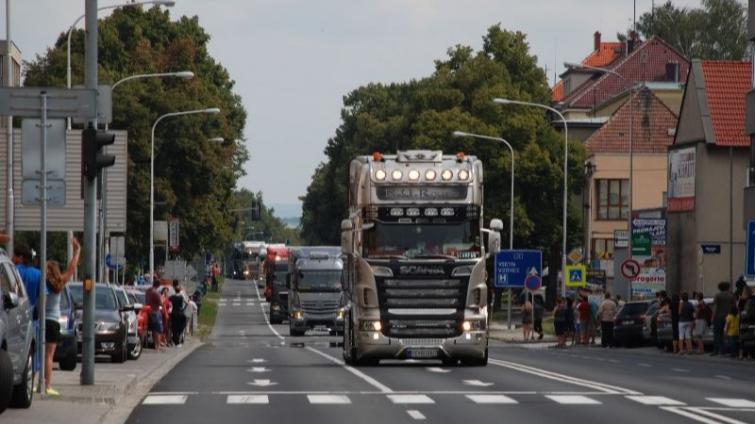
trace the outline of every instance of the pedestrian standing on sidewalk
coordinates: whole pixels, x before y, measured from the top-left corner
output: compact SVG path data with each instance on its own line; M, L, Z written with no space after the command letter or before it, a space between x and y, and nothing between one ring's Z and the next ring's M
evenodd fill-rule
M52 260L47 261L46 266L46 292L45 317L45 394L52 396L59 396L59 392L51 387L54 354L58 343L60 339L60 326L59 322L61 315L60 303L61 299L61 293L66 285L71 279L79 262L80 250L80 246L77 239L73 237L72 242L73 255L64 272L61 272L59 262Z
M580 334L581 336L580 343L584 345L588 345L588 340L590 336L591 330L594 330L594 325L591 325L592 318L591 315L591 307L587 296L583 294L578 305L578 313L581 330Z
M725 329L728 352L732 358L737 358L742 359L743 355L739 348L739 312L736 306L731 306L730 310L725 321Z
M522 325L523 337L524 341L529 340L532 334L531 332L532 316L533 311L532 304L527 298L521 308L522 318ZM529 293L527 296L529 297Z
M590 321L588 331L588 336L590 344L593 345L595 344L595 340L597 333L597 329L599 324L598 313L599 305L597 301L593 299L589 299L590 313Z
M708 319L707 308L704 301L704 297L702 293L697 293L697 305L695 306L693 336L693 340L696 345L698 355L704 353L704 344L703 339L705 335L708 324L707 317Z
M35 336L39 330L39 314L37 308L37 304L40 291L41 281L41 271L33 265L31 250L26 246L22 244L15 244L14 251L13 261L21 278L26 290L32 315L33 327ZM35 352L32 369L33 367L34 380L41 367L42 359L41 349L35 349Z
M557 348L562 348L566 346L566 311L565 313L566 306L563 298L559 296L556 300L556 305L553 311L554 325L554 330L557 337Z
M714 346L711 356L722 354L724 350L724 329L727 315L733 303L733 297L729 290L731 285L727 282L721 282L718 286L719 291L715 296L713 302L713 309L712 313L713 319L713 324Z
M171 312L170 319L173 344L180 347L183 343L183 333L185 329L186 323L185 311L187 304L186 300L182 293L182 289L177 280L174 280L173 285L175 293L168 298L171 304Z
M601 322L601 343L602 347L607 348L613 346L613 341L614 321L617 311L617 305L611 298L610 293L606 292L604 301L600 305L598 311L598 315Z
M694 319L695 311L694 307L690 302L688 293L684 292L681 297L681 301L679 305L679 354L692 353L692 327L694 323Z
M171 303L169 299L169 291L168 287L161 287L162 316L163 322L163 339L166 347L172 345L171 328L172 328L170 319L171 313Z
M156 351L161 352L163 344L162 336L164 323L162 317L162 299L159 292L160 282L156 280L152 282L152 287L145 292L145 300L150 309L148 316L148 328L152 333L154 347Z
M676 354L680 352L679 339L679 318L680 304L681 300L680 296L675 294L676 295L672 295L670 305L670 313L672 328L672 352Z
M575 324L574 303L571 297L566 298L564 313L565 311L566 329L566 342L571 341L573 346L575 340L574 338Z
M533 303L534 313L534 332L538 333L538 340L542 340L544 336L543 325L542 326L544 311L544 307L542 301L535 300Z

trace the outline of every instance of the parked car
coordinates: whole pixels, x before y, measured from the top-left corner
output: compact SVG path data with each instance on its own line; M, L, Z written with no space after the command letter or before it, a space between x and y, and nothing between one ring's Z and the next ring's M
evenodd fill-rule
M75 370L78 357L76 315L76 311L74 307L74 301L70 289L67 284L61 294L61 299L60 303L61 315L59 319L61 337L55 352L54 359L58 363L61 370L70 371Z
M740 341L744 349L752 350L755 349L755 297L751 297L745 304L740 316Z
M657 322L657 343L658 347L665 348L670 350L672 348L673 336L673 332L671 318L670 316L658 316L656 320ZM712 325L708 324L703 339L704 346L711 346L713 343L713 336ZM705 298L704 301L708 308L712 308L713 300L712 298ZM691 299L689 301L695 308L697 305L697 300Z
M142 348L149 346L152 342L151 332L148 331L149 313L151 309L149 305L146 304L146 297L144 291L137 289L126 287L125 290L137 310L137 333L141 342Z
M625 303L617 313L614 323L614 339L617 344L624 346L643 344L649 340L649 335L650 331L647 327L647 312L658 303L654 300L647 301L634 301Z
M97 283L95 289L95 302L96 306L95 317L95 354L110 355L112 362L121 363L126 361L128 354L128 322L122 312L129 309L120 307L113 288L108 284ZM81 319L83 304L83 287L81 282L73 282L68 284L72 294L77 311L78 351L81 352L82 338L82 324Z
M124 311L123 313L126 318L128 325L128 359L135 360L141 356L142 350L142 344L138 332L138 310L141 306L130 300L128 295L122 286L112 285L119 303L120 308Z
M8 407L30 408L32 402L33 382L33 371L32 364L36 343L32 321L32 312L28 297L21 279L6 252L0 248L0 399L0 414Z

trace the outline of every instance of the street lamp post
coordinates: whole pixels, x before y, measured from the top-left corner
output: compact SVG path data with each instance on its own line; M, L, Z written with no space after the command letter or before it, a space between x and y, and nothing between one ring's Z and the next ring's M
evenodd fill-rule
M564 125L564 163L563 167L564 177L563 197L562 236L562 282L561 293L565 298L566 292L566 277L565 273L567 249L567 228L568 206L568 125L566 119L558 110L546 105L537 103L500 98L496 98L492 101L497 104L506 105L516 105L536 107L548 110L558 115L561 119Z
M486 140L496 141L504 144L509 149L511 157L510 195L510 209L509 250L513 250L514 209L515 177L515 157L513 148L509 142L503 138L476 134L459 131L453 131L453 137L469 137ZM507 325L510 330L512 324L511 319L511 303L512 291L509 287L508 292Z
M153 281L155 277L154 264L154 150L155 130L157 126L163 119L171 117L198 114L216 114L220 112L220 108L207 108L205 109L201 109L177 112L167 113L157 118L152 127L151 132L150 168L150 206L149 257L150 275Z
M629 258L633 257L632 248L632 221L633 199L633 129L634 114L633 99L634 88L626 78L614 70L606 68L568 62L564 62L564 67L571 69L576 69L583 68L613 75L622 80L625 86L628 87L630 124L629 125L629 156L628 199L627 233L628 235L627 249ZM632 295L632 281L629 279L629 292L628 297L631 301Z
M107 237L107 169L106 167L101 170L101 176L100 180L101 186L101 195L99 215L99 246L98 259L99 265L98 269L100 280L108 280L105 263L105 258L107 251L105 244ZM120 79L111 86L111 93L122 83L138 79L174 77L184 79L190 79L194 77L194 73L190 71L180 71L176 72L151 73L133 75ZM105 131L109 130L109 123L105 121Z

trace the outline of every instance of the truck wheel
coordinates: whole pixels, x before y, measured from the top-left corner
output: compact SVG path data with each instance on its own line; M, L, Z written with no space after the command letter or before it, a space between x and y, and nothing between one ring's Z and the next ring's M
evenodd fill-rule
M289 327L289 335L293 337L299 337L304 336L306 330L303 331L295 329L291 327Z
M488 352L487 347L485 350L484 357L482 358L466 359L462 359L461 361L462 365L467 366L476 367L483 366L487 366L488 362Z
M70 349L68 353L64 358L59 361L59 366L61 370L67 371L71 371L75 370L77 362L77 353L75 349Z
M20 383L14 387L10 406L17 408L28 408L32 405L33 389L33 370L32 363L34 352L33 347L28 354L26 364L22 375L22 379Z
M0 348L0 413L2 413L8 406L10 402L13 390L13 366L10 357L6 351Z
M270 324L280 324L282 323L282 319L276 317L271 313L270 312L269 317Z

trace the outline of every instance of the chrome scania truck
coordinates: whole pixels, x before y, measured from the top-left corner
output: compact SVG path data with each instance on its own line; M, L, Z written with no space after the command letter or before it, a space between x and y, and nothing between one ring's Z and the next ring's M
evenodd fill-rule
M344 260L344 290L349 301L346 310L343 344L344 361L356 365L373 365L384 359L441 359L445 364L486 365L488 357L488 293L485 250L482 234L488 233L488 251L494 255L500 245L501 220L491 220L491 230L483 229L483 163L472 155L443 155L441 151L400 151L395 155L383 155L379 153L355 158L350 164L349 217L341 223Z

